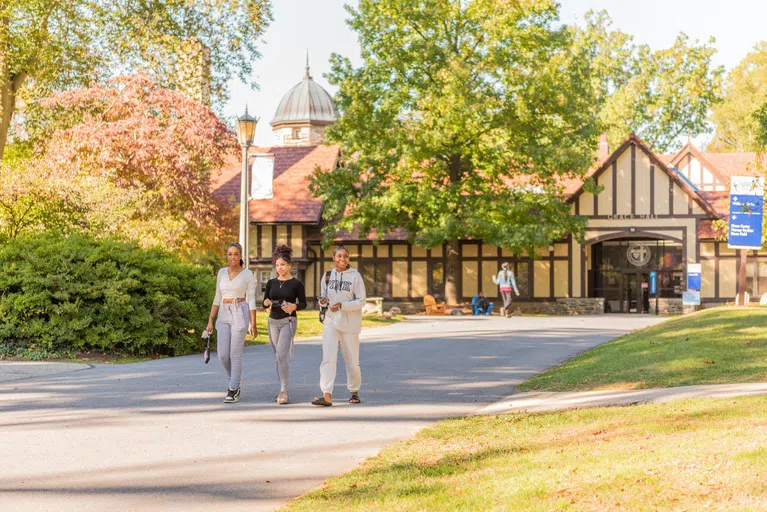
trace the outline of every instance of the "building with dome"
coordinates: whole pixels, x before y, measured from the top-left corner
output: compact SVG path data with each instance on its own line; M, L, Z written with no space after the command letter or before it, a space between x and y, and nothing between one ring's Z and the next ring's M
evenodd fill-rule
M749 175L757 157L754 153L703 153L688 142L677 154L656 154L633 134L612 152L604 139L600 142L594 167L586 174L604 189L597 196L583 188L583 179L565 183L566 199L572 213L588 219L584 240L568 237L528 254L516 255L504 248L469 239L460 242L459 295L465 303L481 290L491 300L499 303L498 290L492 279L504 261L509 263L516 277L520 295L513 304L523 312L586 314L614 312L618 313L681 312L689 264L701 265L701 302L710 305L733 301L738 291L738 272L746 264L746 289L753 300L767 292L767 252L729 249L717 222L729 218L728 192L731 176ZM329 94L312 79L307 66L304 78L281 99L271 123L278 143L269 148L252 148L251 152L269 155L274 160L273 198L249 201L250 226L249 264L262 285L274 274L270 256L276 244L288 244L294 251L294 272L304 281L309 299L318 296L323 273L333 267L332 250L321 249L322 201L310 195L308 179L316 169L332 170L339 164L340 147L325 144L325 129L337 119L337 111ZM368 296L384 297L386 303L421 308L424 294L443 295L447 250L444 246L427 249L409 244L405 230L393 230L377 245L355 233L339 232L335 239L349 250L352 265L363 275ZM240 177L239 163L235 160L214 184L215 194L238 204Z
M333 123L337 117L336 109L330 94L313 80L307 61L306 71L303 80L290 89L280 102L271 123L278 146L284 147L293 146L309 146L318 145L324 142L325 128Z

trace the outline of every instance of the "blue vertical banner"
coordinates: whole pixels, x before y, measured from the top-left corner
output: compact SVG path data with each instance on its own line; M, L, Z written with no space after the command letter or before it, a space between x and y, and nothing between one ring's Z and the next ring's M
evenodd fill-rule
M701 291L701 274L702 264L687 264L687 291Z
M650 273L649 294L653 295L657 294L657 272L655 271L651 271Z
M701 276L702 264L687 264L687 290L682 293L682 302L683 306L696 306L700 305Z
M730 217L728 227L728 247L739 249L759 249L762 245L762 231L764 188L764 178L733 176L731 180L730 203Z

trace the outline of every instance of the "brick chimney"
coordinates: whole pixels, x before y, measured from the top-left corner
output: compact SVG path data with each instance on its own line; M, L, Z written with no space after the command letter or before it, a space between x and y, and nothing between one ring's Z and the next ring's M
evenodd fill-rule
M597 154L597 158L600 163L605 161L609 157L610 153L608 138L606 133L601 133L600 137Z

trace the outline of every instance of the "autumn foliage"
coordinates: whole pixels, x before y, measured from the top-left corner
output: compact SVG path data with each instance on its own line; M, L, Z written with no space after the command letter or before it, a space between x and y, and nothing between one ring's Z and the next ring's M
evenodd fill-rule
M208 107L177 92L163 88L145 75L135 75L58 94L43 102L44 115L36 129L36 140L45 140L44 159L55 175L62 175L83 185L90 184L88 196L82 199L90 204L91 219L85 224L93 229L98 225L98 235L120 235L139 242L144 247L160 246L185 253L200 250L216 250L236 223L232 209L214 199L210 187L211 177L220 171L227 155L236 150L236 140L231 132ZM102 194L94 204L92 190L95 182Z

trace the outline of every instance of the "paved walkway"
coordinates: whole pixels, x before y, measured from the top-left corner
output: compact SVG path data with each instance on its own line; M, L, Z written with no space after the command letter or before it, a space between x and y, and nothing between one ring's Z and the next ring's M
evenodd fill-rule
M407 437L438 419L471 414L510 395L514 385L574 355L634 329L662 321L655 317L637 316L476 318L468 317L418 317L399 324L365 331L362 344L363 405L345 404L346 389L336 387L336 406L321 409L307 403L319 391L317 383L321 349L318 339L298 343L291 381L291 406L278 406L272 402L278 389L271 347L267 345L246 348L243 401L232 406L221 403L227 383L216 359L206 366L198 355L126 365L100 365L60 374L0 382L0 435L4 444L0 467L0 511L177 510L271 510L290 499L355 466L390 443ZM338 382L346 380L340 363ZM6 374L8 366L0 365L0 374Z
M38 377L46 377L91 368L90 364L74 363L36 362L4 361L0 361L0 382L4 382L24 379Z
M610 390L575 392L529 392L514 394L501 401L483 408L476 413L480 415L489 415L509 413L553 411L579 408L611 406L624 406L642 403L657 403L677 399L702 398L726 398L740 396L767 395L767 383L745 383L740 384L704 385L631 390Z

